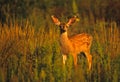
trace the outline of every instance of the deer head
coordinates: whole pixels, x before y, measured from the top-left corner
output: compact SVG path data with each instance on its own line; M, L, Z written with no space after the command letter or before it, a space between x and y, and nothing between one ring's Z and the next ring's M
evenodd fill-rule
M69 26L70 26L77 21L77 17L75 16L69 19L67 23L61 22L60 23L59 19L52 15L53 16L51 16L53 21L55 24L56 25L60 27L60 32L62 33L66 32Z

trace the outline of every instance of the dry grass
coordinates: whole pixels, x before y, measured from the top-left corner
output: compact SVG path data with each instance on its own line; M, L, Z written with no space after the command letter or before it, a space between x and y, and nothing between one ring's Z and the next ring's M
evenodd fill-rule
M33 81L42 82L55 82L62 81L67 82L67 81L71 82L78 81L84 82L83 81L97 82L106 81L118 81L120 80L119 76L120 74L119 70L120 66L120 60L119 62L120 56L120 29L117 27L115 22L108 24L106 22L102 21L97 22L92 28L94 29L93 31L89 30L89 34L90 33L93 35L94 39L91 51L92 51L93 57L93 64L91 72L87 74L86 69L86 65L85 61L83 57L79 58L80 59L79 64L81 64L78 69L80 71L75 71L72 65L72 61L73 61L71 57L68 58L68 62L66 67L62 67L62 59L60 51L58 42L59 32L57 28L50 23L49 22L49 27L44 26L44 25L40 27L36 32L33 25L32 27L27 21L24 26L21 26L17 24L6 25L6 23L4 26L0 25L0 82L4 82L8 81L15 82L21 82L19 81L26 82L35 82ZM80 28L75 28L78 29Z

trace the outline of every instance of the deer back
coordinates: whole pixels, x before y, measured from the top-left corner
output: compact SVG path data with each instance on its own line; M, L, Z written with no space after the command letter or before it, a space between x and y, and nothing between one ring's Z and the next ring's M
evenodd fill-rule
M79 53L80 52L88 51L90 48L92 40L92 36L88 34L84 33L80 34L79 34L69 38L74 48L74 51Z

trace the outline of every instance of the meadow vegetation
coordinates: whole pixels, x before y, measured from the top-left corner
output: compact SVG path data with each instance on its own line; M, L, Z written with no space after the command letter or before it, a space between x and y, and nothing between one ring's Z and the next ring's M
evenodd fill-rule
M27 20L26 21L23 25L19 25L16 23L8 25L4 24L4 26L0 25L0 81L3 82L21 82L19 81L26 82L69 82L104 82L118 82L120 79L119 77L120 73L119 68L120 70L120 31L115 22L107 23L104 21L99 21L91 26L82 24L80 22L76 24L75 24L71 27L69 29L70 34L69 35L73 33L73 35L78 32L83 33L81 32L86 32L92 35L93 39L91 51L93 58L93 62L91 71L87 72L87 66L86 59L83 55L83 53L82 52L78 58L78 64L79 64L77 69L74 69L72 56L69 56L65 67L62 63L62 56L60 51L59 38L59 28L54 25L50 20L50 16L49 18L49 24L46 28L46 25L41 26L38 30L35 30L33 25ZM77 29L77 32L75 31L70 30L73 29Z
M112 2L109 0L109 3L107 3L103 0L101 1L105 3L100 6L101 2L96 0L94 3L91 3L92 0L86 1L80 0L71 0L69 4L65 3L69 0L56 0L56 3L54 0L48 1L50 0L37 0L33 1L26 0L22 0L23 2L19 0L13 1L8 0L8 2L1 0L0 3L0 82L119 82L120 80L120 26L118 21L119 19L119 10L117 13L117 9L119 6L119 0L113 1L117 6L113 5L113 10L116 9L116 15L110 12L112 8L107 10L109 11L106 15L105 10L112 5ZM85 58L84 53L80 53L78 57L78 67L79 68L75 69L73 63L73 59L71 55L69 55L66 65L63 65L62 60L62 55L60 50L59 37L59 27L55 26L51 19L51 15L56 15L62 21L67 21L67 16L75 14L75 12L80 20L71 26L68 31L69 37L76 34L85 32L90 34L93 36L93 40L92 44L91 51L93 61L91 71L87 70L88 66L86 56ZM90 4L95 4L94 6L90 6ZM90 8L93 8L93 13L92 11ZM41 4L40 1L44 1ZM47 6L46 3L50 3ZM16 5L11 5L14 3ZM21 11L25 11L24 13ZM105 19L108 17L109 19ZM81 5L77 4L80 3ZM16 10L16 12L13 11ZM118 19L115 18L118 17Z

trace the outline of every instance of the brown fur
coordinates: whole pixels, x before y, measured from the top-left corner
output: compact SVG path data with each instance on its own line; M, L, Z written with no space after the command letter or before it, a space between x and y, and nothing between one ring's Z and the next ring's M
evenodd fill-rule
M72 22L75 21L75 18L71 18L68 22L68 23L63 26L60 26L60 25L61 24L59 20L53 16L52 17L52 18L56 25L59 25L60 27L60 29L64 32L61 32L60 39L60 43L61 51L63 55L63 61L64 65L67 58L67 55L71 54L73 57L74 61L74 65L77 66L77 56L80 52L84 52L86 57L87 57L88 62L89 66L88 70L89 69L90 71L92 62L92 57L90 53L90 49L92 41L92 36L86 33L78 34L74 36L68 38L67 31L68 26L72 24L70 23L74 23Z

